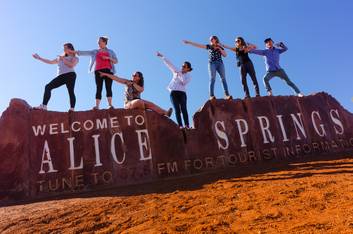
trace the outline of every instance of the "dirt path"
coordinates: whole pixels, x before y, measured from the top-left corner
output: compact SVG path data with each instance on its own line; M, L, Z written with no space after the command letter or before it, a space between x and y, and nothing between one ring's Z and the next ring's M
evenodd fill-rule
M175 181L169 181L158 184L141 186L131 195L131 188L120 189L115 195L96 194L96 197L75 198L4 207L0 207L0 233L157 233L336 233L353 233L353 159L342 159L338 160L292 164L279 171L266 171L233 179L230 175L225 175L220 179L213 175L202 176Z

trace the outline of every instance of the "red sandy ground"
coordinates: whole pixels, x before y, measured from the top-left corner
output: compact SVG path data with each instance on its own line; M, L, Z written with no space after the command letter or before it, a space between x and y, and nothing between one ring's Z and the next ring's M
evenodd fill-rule
M232 176L232 172L224 172L222 176L216 173L184 179L166 181L156 184L137 186L88 195L81 195L81 198L72 198L50 201L44 201L23 205L0 207L0 233L336 233L353 233L353 159L338 159L340 160L322 161L284 165L276 170L265 168L256 172L247 171L236 178Z

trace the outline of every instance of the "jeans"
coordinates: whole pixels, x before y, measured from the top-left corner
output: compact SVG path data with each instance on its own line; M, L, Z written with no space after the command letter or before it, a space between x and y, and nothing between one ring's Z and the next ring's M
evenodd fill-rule
M216 71L220 75L223 87L226 96L227 95L228 97L229 93L228 88L225 76L225 70L224 66L223 61L211 61L208 66L210 79L209 92L210 96L214 96L214 87L216 75Z
M74 91L76 77L76 73L74 72L70 72L68 73L62 74L55 78L49 83L45 86L45 90L42 103L43 105L47 105L51 97L51 90L52 90L61 86L65 84L67 88L69 94L70 100L70 107L73 108L75 107L76 99Z
M250 97L249 89L247 84L247 80L246 78L247 74L249 74L251 78L255 89L256 95L260 95L259 90L259 86L257 81L256 76L255 70L252 62L250 61L243 64L240 67L240 69L241 79L243 87L244 92L246 96L246 97Z
M300 91L297 87L289 78L283 69L280 69L276 71L268 71L265 75L263 79L265 86L267 90L267 91L271 91L272 89L269 83L270 80L274 77L279 77L287 83L297 94L301 92Z
M183 114L183 118L184 120L185 126L189 127L189 122L187 108L187 96L185 92L181 91L175 91L175 90L170 93L170 98L172 103L175 110L175 114L177 122L179 126L183 126L181 117L181 113Z
M101 77L99 73L99 72L103 72L107 73L112 74L111 70L109 69L103 69L95 71L96 92L96 99L101 100L102 94L101 96L103 85L103 81L105 82L106 94L107 97L112 97L112 79L111 79L107 77Z

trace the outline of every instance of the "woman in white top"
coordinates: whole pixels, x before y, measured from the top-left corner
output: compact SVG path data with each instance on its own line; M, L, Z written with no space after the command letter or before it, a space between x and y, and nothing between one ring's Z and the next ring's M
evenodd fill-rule
M183 115L184 123L186 128L190 127L189 123L187 107L187 103L186 86L190 82L191 78L190 71L191 73L192 69L190 62L186 61L183 64L180 70L179 70L164 56L161 53L157 52L157 56L160 57L173 74L173 77L168 86L168 90L170 91L170 98L172 103L175 110L176 119L179 126L182 129L183 125L181 117L181 112Z
M41 57L37 54L33 54L34 58L48 64L57 64L58 69L57 70L57 77L55 78L49 83L45 86L45 90L42 103L39 107L35 107L35 109L47 110L47 105L51 96L51 90L59 87L63 85L66 85L70 98L70 107L69 111L74 111L75 103L76 103L76 99L74 91L76 76L74 69L79 60L75 55L73 45L70 43L65 43L64 46L64 53L56 58L52 60L46 59Z

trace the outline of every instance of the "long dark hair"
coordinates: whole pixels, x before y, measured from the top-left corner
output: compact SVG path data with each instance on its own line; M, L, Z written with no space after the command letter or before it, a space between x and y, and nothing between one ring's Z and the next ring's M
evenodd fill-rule
M138 74L139 78L140 78L138 82L137 83L139 86L144 87L144 80L143 73L139 71L134 72L137 74Z
M238 39L240 42L240 47L246 47L247 45L244 39L244 38L239 36L239 37L236 38L236 42Z
M65 43L64 46L65 46L69 49L73 51L75 51L74 47L72 43ZM64 56L68 56L68 55L66 52ZM74 56L76 56L75 54Z

